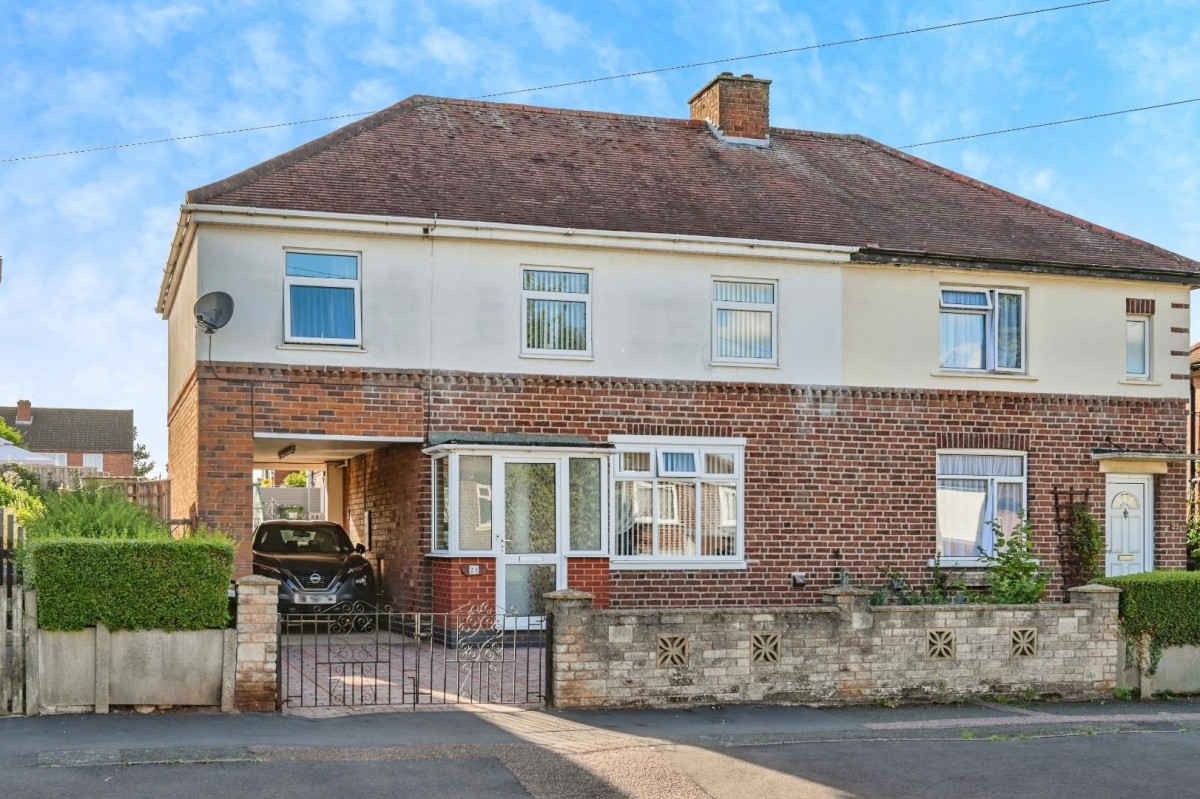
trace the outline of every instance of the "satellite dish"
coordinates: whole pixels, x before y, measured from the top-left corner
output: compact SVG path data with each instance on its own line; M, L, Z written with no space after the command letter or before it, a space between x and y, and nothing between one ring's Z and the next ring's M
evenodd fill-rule
M234 306L232 298L228 293L218 291L203 295L196 302L193 309L198 328L209 334L226 325L232 317Z

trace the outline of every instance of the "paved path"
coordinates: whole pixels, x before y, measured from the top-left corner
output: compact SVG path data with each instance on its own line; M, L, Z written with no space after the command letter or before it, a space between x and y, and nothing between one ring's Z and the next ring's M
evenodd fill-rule
M567 797L791 798L1052 796L1056 799L1157 796L1200 796L1200 701L1120 702L1016 706L990 704L825 710L810 708L748 707L650 711L551 712L493 708L451 713L387 714L316 720L270 715L74 716L0 719L0 793L4 798L76 795L95 797L160 796L164 797L342 795L346 796Z

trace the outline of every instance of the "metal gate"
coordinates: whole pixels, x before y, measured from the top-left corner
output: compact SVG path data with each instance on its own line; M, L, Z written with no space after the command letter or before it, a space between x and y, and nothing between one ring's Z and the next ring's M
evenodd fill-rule
M361 603L343 603L318 612L281 616L279 646L279 695L282 708L404 705L503 704L542 704L545 700L547 637L545 616L518 616L482 603L446 613L398 612Z

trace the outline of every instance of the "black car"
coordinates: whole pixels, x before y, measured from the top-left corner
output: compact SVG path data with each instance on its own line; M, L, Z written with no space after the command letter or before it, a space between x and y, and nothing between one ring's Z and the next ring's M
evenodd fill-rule
M376 582L371 565L363 555L366 550L362 544L353 545L344 529L336 523L324 521L271 520L261 523L255 531L253 542L253 573L280 580L279 609L281 613L315 613L344 602L374 602L376 597Z

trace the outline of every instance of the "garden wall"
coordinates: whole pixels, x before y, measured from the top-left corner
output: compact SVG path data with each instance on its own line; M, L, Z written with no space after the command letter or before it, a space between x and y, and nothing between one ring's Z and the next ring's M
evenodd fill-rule
M562 708L757 702L848 704L887 699L949 699L987 694L1074 698L1109 697L1117 685L1122 643L1117 624L1118 589L1093 585L1070 589L1071 604L870 607L869 591L846 587L826 590L826 606L800 609L673 610L593 610L591 595L566 590L547 595L553 611L550 687L552 705Z

